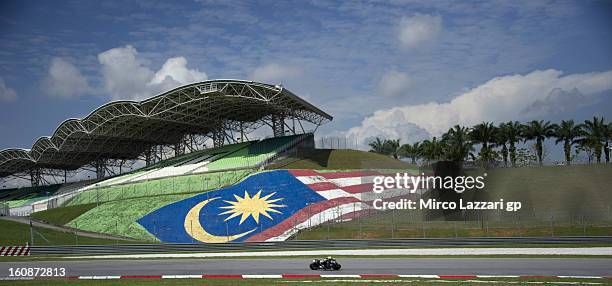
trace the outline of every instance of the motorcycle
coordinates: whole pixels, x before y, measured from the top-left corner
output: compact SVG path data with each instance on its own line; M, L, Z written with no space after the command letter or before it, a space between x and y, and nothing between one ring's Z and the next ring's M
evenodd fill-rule
M310 269L313 270L339 270L341 269L341 265L334 259L314 259L310 265Z

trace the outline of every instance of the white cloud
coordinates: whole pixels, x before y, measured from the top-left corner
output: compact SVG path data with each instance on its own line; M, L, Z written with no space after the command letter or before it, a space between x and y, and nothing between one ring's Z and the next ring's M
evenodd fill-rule
M75 66L63 59L55 57L51 61L47 75L43 82L44 86L50 95L62 97L73 97L82 95L84 93L91 91L90 87L87 80Z
M16 91L13 89L7 86L3 78L0 77L0 101L12 101L16 99L17 95Z
M168 83L177 85L175 83L182 84L191 83L206 80L207 76L205 72L201 72L197 69L191 70L187 68L187 60L183 57L168 58L160 70L156 72L153 78L150 83L154 85Z
M102 72L104 79L104 87L113 99L142 99L150 97L181 85L206 80L208 75L196 69L187 69L188 61L183 57L168 58L158 72L155 72L147 66L143 59L139 58L138 51L130 45L123 47L113 48L98 55L98 60L102 67Z
M543 99L537 100L520 112L523 115L554 114L565 114L572 111L577 107L586 106L594 103L594 99L585 96L576 88L569 91L561 88L555 88Z
M525 114L524 110L530 110L534 105L538 106L551 100L551 93L555 98L555 89L570 90L577 90L581 94L580 98L588 100L602 96L609 96L612 89L612 71L594 73L563 75L562 71L552 70L537 70L525 75L513 75L497 77L456 97L449 102L443 103L432 102L418 105L411 105L376 111L373 115L364 119L360 126L354 127L348 130L347 135L359 138L364 138L378 132L389 137L399 137L405 142L411 142L421 138L412 138L402 130L407 125L414 125L411 130L418 128L433 136L439 136L455 124L470 126L486 121L498 122L511 120L532 119L536 117L545 115L551 108L539 108L540 113L536 115L531 112Z
M282 66L275 63L271 63L257 68L250 74L249 78L253 80L272 84L281 83L285 80L291 79L299 76L303 73L300 69L288 66Z
M385 73L380 80L379 85L381 92L384 96L395 96L400 95L412 86L413 82L407 73L392 70Z
M440 16L436 16L421 14L416 14L410 17L403 17L399 24L399 32L398 37L401 44L407 48L414 48L424 43L430 42L436 38L442 29L442 19Z

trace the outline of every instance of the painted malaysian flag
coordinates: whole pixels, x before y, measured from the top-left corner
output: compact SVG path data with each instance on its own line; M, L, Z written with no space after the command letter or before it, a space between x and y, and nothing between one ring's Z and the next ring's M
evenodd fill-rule
M389 189L377 194L373 190L374 177L385 174L375 171L327 172L309 170L278 170L255 174L235 185L221 189L200 194L190 198L164 206L144 216L137 221L150 233L163 242L185 243L190 242L215 243L238 241L279 241L286 240L300 230L315 226L330 221L351 220L373 209L372 202L377 199L390 200L417 197L407 189Z

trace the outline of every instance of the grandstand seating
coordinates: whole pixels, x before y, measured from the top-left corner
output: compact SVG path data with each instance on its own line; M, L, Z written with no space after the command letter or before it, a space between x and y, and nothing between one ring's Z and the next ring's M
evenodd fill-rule
M59 189L61 185L56 183L55 185L32 187L28 187L13 189L4 190L0 192L0 201L7 201L10 207L15 207L27 204L43 199L56 193Z
M220 187L234 183L253 171L253 167L258 167L267 160L271 160L278 154L306 135L302 134L240 143L197 151L159 162L151 166L128 173L103 180L91 180L63 185L58 185L35 188L16 189L9 192L0 192L0 200L12 200L9 204L11 208L32 205L28 212L51 208L63 205L69 201L71 205L92 202L116 200L124 198L195 192L212 187ZM197 174L202 174L201 178L192 176Z
M183 175L191 173L206 172L208 169L202 167L219 158L248 146L253 142L244 142L220 147L203 150L191 153L178 159L173 158L156 164L158 167L141 172L136 175L128 176L122 179L117 179L113 180L112 184L103 184L106 185L111 185L131 182Z
M274 155L283 147L290 143L294 140L303 135L293 135L291 136L280 137L274 138L270 138L259 141L245 148L240 149L235 152L229 154L212 162L206 166L207 170L216 170L240 168L251 166L255 166Z

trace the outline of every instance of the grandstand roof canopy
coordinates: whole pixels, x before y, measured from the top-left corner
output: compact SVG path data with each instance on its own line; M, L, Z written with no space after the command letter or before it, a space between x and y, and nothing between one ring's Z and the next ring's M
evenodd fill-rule
M251 131L276 118L295 119L319 125L332 120L331 116L281 86L241 80L212 80L183 86L142 101L114 101L101 106L82 119L68 119L59 125L52 136L41 137L33 145L31 149L7 149L0 151L0 178L38 168L74 170L99 159L136 159L151 146L177 144L188 134L208 135L216 131L230 132Z

